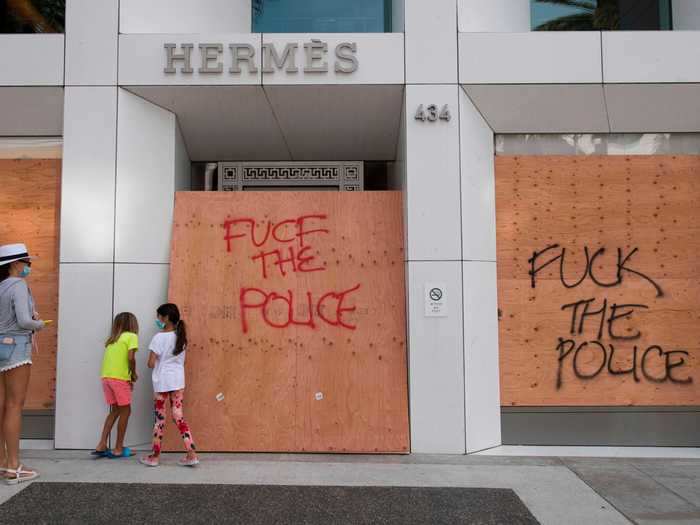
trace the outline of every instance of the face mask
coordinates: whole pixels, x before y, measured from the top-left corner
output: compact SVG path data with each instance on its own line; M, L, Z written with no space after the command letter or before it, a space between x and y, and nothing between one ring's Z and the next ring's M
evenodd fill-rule
M19 277L24 278L28 277L31 271L31 267L25 265L23 269L19 275Z
M158 329L163 330L166 326L166 324L158 319L157 320L156 318L155 323Z

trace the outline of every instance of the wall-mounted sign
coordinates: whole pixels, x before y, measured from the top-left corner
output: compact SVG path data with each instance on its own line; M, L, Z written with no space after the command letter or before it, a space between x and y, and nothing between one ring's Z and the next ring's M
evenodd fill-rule
M350 74L358 70L357 42L341 42L336 45L330 56L328 43L315 39L301 44L296 42L286 43L282 49L273 43L263 43L261 56L257 56L256 49L251 43L196 43L197 52L195 52L195 43L164 43L165 66L163 71L167 74L193 74L196 66L198 74L224 74L239 75L243 73L257 74L260 68L263 73L273 73L277 70L292 74L301 71L305 73L328 73L331 66L336 73Z
M444 283L425 283L425 317L445 317L448 315L446 291L446 287Z

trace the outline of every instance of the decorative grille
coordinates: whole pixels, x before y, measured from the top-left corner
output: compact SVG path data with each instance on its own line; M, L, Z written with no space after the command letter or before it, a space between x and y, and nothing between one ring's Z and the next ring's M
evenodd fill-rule
M218 166L218 185L219 191L239 191L256 188L265 189L270 189L293 186L302 189L316 187L326 189L336 189L340 191L361 191L363 187L363 162L220 162Z

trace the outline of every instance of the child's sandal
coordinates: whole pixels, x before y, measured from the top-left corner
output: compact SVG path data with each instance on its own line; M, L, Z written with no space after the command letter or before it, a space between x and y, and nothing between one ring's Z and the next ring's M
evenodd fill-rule
M14 485L35 479L39 477L39 473L35 471L29 470L24 470L23 465L21 465L16 469L5 469L5 473L12 475L9 477L5 476L5 480L8 485Z
M108 449L106 456L107 458L112 459L128 458L135 455L135 453L128 447L124 447L121 454L117 455L112 450Z

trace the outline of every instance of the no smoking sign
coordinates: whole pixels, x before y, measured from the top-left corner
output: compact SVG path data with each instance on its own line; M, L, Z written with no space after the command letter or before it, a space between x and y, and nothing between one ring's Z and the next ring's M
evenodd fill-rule
M444 283L425 283L425 317L446 317L448 313L447 311L446 296L446 287Z

